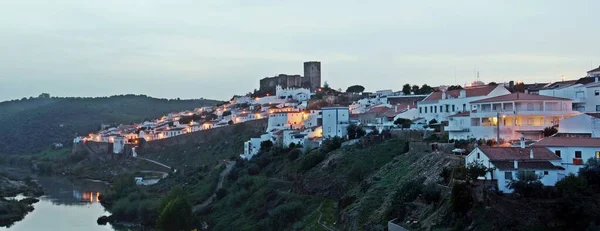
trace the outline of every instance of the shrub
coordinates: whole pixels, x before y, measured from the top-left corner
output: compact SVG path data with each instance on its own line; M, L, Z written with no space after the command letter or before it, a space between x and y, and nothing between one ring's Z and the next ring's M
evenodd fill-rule
M441 189L436 183L430 182L423 187L422 191L423 199L428 203L434 203L438 202L441 197Z
M359 163L355 163L350 170L348 176L350 181L358 182L362 181L364 177L366 174L366 166L363 166L365 165Z
M303 152L299 149L295 149L291 150L288 154L288 160L293 161L297 159L300 155Z
M324 160L326 156L325 153L320 152L316 152L307 156L306 157L302 162L301 164L301 168L300 169L304 171L308 170L314 167Z
M478 177L482 177L486 175L488 172L488 168L484 166L481 162L476 161L468 164L466 168L466 176L468 180L472 182L478 178Z
M517 180L510 182L508 186L509 188L514 190L514 194L515 193L519 194L527 198L536 197L542 197L545 195L544 188L543 184L540 182L541 176L536 175L534 171L528 172L530 171L522 171L517 173Z
M576 193L582 194L587 192L588 188L588 184L586 179L572 174L569 175L558 182L557 182L555 186L559 194L564 196L565 195Z
M228 193L227 189L221 188L219 189L215 192L216 195L216 199L219 200L220 200L225 197Z
M472 206L473 202L473 198L469 187L467 183L456 183L452 188L450 200L452 211L459 214L465 214L469 211Z
M273 143L271 140L265 140L267 141L262 141L260 144L260 150L261 152L265 152L270 151L274 144Z
M443 180L444 183L449 183L452 174L452 170L450 168L444 167L440 173L439 175Z

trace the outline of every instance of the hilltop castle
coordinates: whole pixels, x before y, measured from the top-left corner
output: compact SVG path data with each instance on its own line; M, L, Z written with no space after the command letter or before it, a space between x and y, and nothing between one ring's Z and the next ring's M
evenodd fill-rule
M299 75L294 75L280 74L277 76L271 77L267 77L260 80L260 91L267 92L275 90L276 86L280 86L283 88L308 88L312 92L316 92L321 86L321 63L317 61L311 61L307 62L304 62L304 77Z

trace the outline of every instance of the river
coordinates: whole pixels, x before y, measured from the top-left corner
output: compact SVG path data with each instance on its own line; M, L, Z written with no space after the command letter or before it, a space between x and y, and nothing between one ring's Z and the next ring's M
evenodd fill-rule
M34 205L34 210L25 216L23 220L17 222L8 228L4 227L0 227L0 231L8 230L13 231L58 230L67 231L84 230L88 231L103 230L116 230L113 226L109 225L102 226L97 224L97 218L104 215L109 215L98 201L98 196L105 192L107 185L101 183L86 181L78 181L74 182L67 179L54 177L39 177L36 178L45 191L45 195L41 197L39 202Z

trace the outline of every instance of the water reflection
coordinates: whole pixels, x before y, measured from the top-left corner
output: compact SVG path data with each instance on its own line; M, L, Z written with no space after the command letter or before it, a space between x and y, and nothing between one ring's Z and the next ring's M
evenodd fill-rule
M9 228L0 228L0 231L9 230L64 230L68 231L75 230L115 230L115 228L109 225L105 226L99 226L96 221L98 217L109 214L99 203L99 196L105 192L107 185L101 183L86 181L78 181L74 182L64 178L45 177L36 178L45 191L45 195L41 197L39 202L34 205L34 211L30 213L22 220L16 223Z

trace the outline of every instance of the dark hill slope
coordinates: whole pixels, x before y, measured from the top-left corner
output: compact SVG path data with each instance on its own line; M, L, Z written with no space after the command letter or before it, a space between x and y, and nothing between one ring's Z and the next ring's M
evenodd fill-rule
M116 124L128 124L158 117L170 112L188 110L203 106L216 104L220 101L210 100L172 100L152 98L147 96L126 95L96 98L40 98L0 103L0 154L16 154L34 152L45 149L54 142L59 142L67 144L77 135L84 135L98 130L101 123Z

